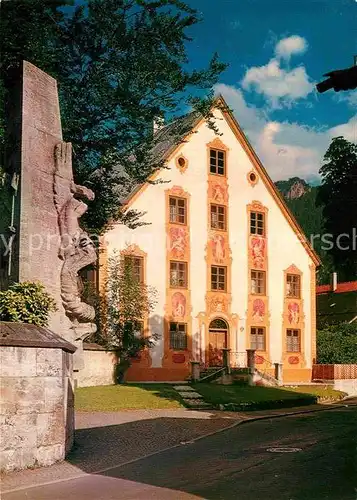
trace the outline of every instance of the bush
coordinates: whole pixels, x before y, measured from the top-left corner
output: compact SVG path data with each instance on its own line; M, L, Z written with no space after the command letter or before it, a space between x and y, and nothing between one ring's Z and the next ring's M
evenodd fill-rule
M326 326L324 329L318 330L317 335L317 362L320 364L353 364L357 363L357 323L341 323L339 324Z
M24 282L11 285L8 290L0 292L0 321L18 322L34 324L40 326L47 326L49 314L57 309L54 299L47 293L43 285L39 283L29 282Z

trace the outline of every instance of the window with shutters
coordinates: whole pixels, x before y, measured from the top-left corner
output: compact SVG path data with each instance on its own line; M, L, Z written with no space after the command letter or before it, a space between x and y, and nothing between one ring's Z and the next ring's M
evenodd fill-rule
M125 255L124 260L125 258L125 267L130 267L131 269L132 275L135 280L140 283L144 283L144 261L143 257L140 257L132 255Z
M250 212L250 234L264 236L265 234L265 214L261 212Z
M300 281L300 275L294 274L287 274L287 279L286 277L287 282L286 285L287 297L294 298L300 298L300 288L301 290Z
M186 211L187 213L186 204L186 199L184 198L173 197L169 197L169 213L170 223L183 224L185 226L187 218Z
M183 323L170 322L169 336L170 342L170 349L177 350L183 350L187 349L187 324Z
M266 272L262 271L251 270L251 292L252 294L265 295L266 291Z
M265 351L266 338L265 332L265 328L263 327L251 327L250 336L250 345L251 349L253 349L261 351Z
M220 291L226 291L227 285L226 281L227 269L226 267L218 266L211 266L211 290Z
M211 204L211 228L214 229L222 230L226 230L226 207L223 205L219 205Z
M300 330L298 329L287 329L286 332L286 348L287 352L300 352Z
M176 287L187 288L188 284L187 273L187 263L185 262L174 261L170 261L170 287Z
M214 149L210 149L210 173L218 175L225 176L226 172L226 155L225 151Z

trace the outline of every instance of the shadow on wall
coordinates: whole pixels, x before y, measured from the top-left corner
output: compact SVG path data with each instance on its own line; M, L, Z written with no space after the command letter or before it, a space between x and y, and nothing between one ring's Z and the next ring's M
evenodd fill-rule
M149 319L149 334L156 337L154 343L154 347L150 350L151 362L151 367L161 367L162 359L164 355L164 318L159 315L152 315Z

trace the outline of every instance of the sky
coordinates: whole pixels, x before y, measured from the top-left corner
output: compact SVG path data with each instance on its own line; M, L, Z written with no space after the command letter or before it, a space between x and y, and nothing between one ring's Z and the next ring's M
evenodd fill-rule
M190 34L194 40L187 45L189 65L195 68L204 67L213 52L218 51L221 60L229 64L228 68L221 76L215 90L224 96L273 180L282 180L296 175L314 184L319 182L319 170L325 153L333 137L342 135L350 141L357 142L357 91L336 93L332 90L318 95L315 84L324 79L323 74L331 70L348 68L353 65L353 56L357 54L357 0L185 0L189 5L199 11L203 19L201 23L191 28Z

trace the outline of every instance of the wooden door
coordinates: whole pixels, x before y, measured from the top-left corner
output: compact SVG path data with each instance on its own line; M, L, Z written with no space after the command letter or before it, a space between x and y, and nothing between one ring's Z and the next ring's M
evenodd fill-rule
M215 330L209 329L209 366L223 366L223 356L222 349L227 347L227 330Z

